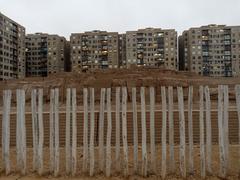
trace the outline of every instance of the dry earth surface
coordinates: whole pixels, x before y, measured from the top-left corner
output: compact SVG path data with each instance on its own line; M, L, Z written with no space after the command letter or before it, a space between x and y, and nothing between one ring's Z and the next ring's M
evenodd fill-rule
M122 174L123 170L120 172L116 172L115 165L117 162L114 161L115 153L114 148L112 148L112 178L105 178L103 173L98 168L98 151L96 147L95 152L95 173L94 177L89 177L88 173L82 174L82 148L78 148L77 161L77 172L76 177L67 176L65 173L65 150L61 147L60 154L60 172L59 177L53 177L49 172L49 149L44 147L44 173L41 177L37 175L33 172L32 167L32 149L28 148L27 153L27 176L22 176L16 173L16 155L15 148L11 148L11 168L12 172L9 176L5 176L3 172L1 174L0 179L12 180L13 179L19 179L23 180L36 179L111 179L113 180L126 179ZM228 175L227 179L234 180L239 179L238 173L240 168L239 149L240 147L233 144L230 148L229 166ZM212 162L213 174L211 175L208 174L207 179L221 179L219 176L220 163L219 158L219 147L216 145L213 146ZM161 146L157 146L157 154L156 158L157 162L157 175L153 175L151 168L151 164L149 159L148 163L149 176L145 178L147 179L161 179ZM188 175L188 179L201 179L200 174L200 153L199 146L194 146L194 162L195 174L194 176ZM166 179L182 179L180 175L179 166L179 148L175 147L176 170L174 174L170 174L168 168L168 175ZM129 167L130 175L126 178L129 179L145 179L139 175L135 176L133 173L133 148L129 146ZM139 147L139 165L138 169L140 175L141 171L141 147ZM169 154L168 152L167 163L169 159ZM150 151L147 156L150 158ZM186 151L186 155L188 155L188 151ZM123 156L120 157L123 159Z

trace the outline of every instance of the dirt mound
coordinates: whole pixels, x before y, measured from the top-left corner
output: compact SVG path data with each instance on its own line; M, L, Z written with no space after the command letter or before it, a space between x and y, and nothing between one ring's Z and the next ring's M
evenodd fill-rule
M77 88L77 94L81 100L82 88L85 87L95 87L95 93L99 95L100 88L105 87L105 88L109 87L126 86L129 92L131 91L131 87L137 87L146 86L144 87L154 86L157 92L162 85L169 86L180 86L187 87L190 85L196 86L203 85L208 85L212 87L213 91L217 93L217 89L216 88L218 84L226 84L230 85L233 91L233 85L240 84L240 77L230 78L219 78L205 77L197 75L193 73L187 72L180 72L169 70L164 69L148 68L133 68L131 69L118 69L96 70L92 70L85 72L68 72L51 75L48 77L26 78L25 79L2 81L0 84L0 94L5 89L10 89L15 90L20 88L25 89L27 94L26 101L30 100L30 93L33 88L43 88L46 101L49 101L49 95L50 89L55 88L60 88L60 101L64 99L66 88L71 87ZM96 101L98 98L96 95Z
M240 83L240 77L232 78L216 78L199 76L194 73L186 72L181 72L163 69L149 68L133 68L131 69L120 69L94 70L86 72L68 72L50 75L49 77L25 78L26 79L15 80L1 81L0 89L15 88L23 88L27 86L38 87L43 87L47 86L52 87L57 87L61 86L70 87L104 87L127 86L128 84L132 84L135 86L146 86L171 85L175 86L180 85L190 85L188 84L196 85L200 85L206 84L210 85L225 84L233 84Z

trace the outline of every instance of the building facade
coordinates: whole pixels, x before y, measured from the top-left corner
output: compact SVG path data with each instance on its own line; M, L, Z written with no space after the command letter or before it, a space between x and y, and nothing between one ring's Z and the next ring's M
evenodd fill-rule
M23 78L25 77L25 28L9 18L4 15L0 12L0 80Z
M178 69L178 62L177 33L175 30L171 29L149 28L144 29L140 29L136 31L126 31L126 64L127 68L133 65L141 66L154 67L162 67L167 69L176 70Z
M65 71L65 61L67 61L66 47L67 43L65 38L57 35L52 35L44 33L38 33L34 34L28 34L26 37L26 69L26 73L28 77L41 77L48 76L48 75Z
M70 40L71 52L71 58L72 70L83 69L96 69L115 68L119 68L119 44L118 40L119 40L117 32L112 32L100 31L95 31L80 33L75 33L71 34Z
M47 67L48 71L48 75L60 72L64 72L66 70L65 67L65 60L67 63L67 42L65 38L57 35L49 35L48 38L48 62Z
M213 25L209 25L196 28L191 28L188 30L183 32L182 36L179 39L179 44L182 56L180 56L180 63L184 66L183 70L187 70L196 73L200 75L218 77L227 77L236 76L239 74L240 70L239 64L240 60L240 26Z

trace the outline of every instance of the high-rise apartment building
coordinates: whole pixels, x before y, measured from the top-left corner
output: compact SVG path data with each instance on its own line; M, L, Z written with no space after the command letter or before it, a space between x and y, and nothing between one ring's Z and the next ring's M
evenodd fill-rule
M182 64L184 70L188 70L195 73L206 76L221 77L229 77L239 75L240 71L240 26L213 25L209 25L196 28L191 28L188 30L183 32L182 36L179 39L179 43L180 49L182 56L180 56L180 64Z
M162 67L167 69L176 70L178 69L178 61L177 38L177 33L175 30L171 29L149 28L144 29L140 29L136 31L126 31L126 65L128 69L132 65L152 67Z
M23 78L25 77L25 28L9 18L4 15L0 12L0 80L10 79Z
M28 77L47 76L54 73L63 72L65 71L65 61L67 61L66 47L67 43L65 38L57 35L52 35L44 33L38 33L34 34L28 34L26 37L26 59L27 75Z
M119 66L119 45L118 41L119 39L118 34L117 32L95 31L90 31L92 32L76 33L71 34L70 40L71 48L71 56L72 70L79 69L97 69L114 68L118 68Z

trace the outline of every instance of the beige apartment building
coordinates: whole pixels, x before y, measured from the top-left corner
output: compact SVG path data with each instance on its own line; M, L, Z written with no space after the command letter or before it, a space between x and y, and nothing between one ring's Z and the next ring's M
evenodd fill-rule
M179 39L179 48L181 52L180 59L180 63L183 70L187 70L196 73L200 75L218 77L228 77L235 76L239 75L240 71L240 26L234 26L218 25L212 24L214 25L209 25L195 28L191 28L188 30L183 32L182 36Z
M25 28L9 18L4 15L0 12L0 80L23 78L25 77Z
M177 33L175 30L171 29L149 28L144 29L140 29L136 31L126 31L126 64L127 68L131 67L132 65L152 67L161 67L172 70L178 70L178 61L177 38Z
M67 53L66 49L67 43L65 38L57 35L52 35L44 33L38 33L34 34L28 34L26 37L26 62L27 76L29 77L48 76L48 75L65 71L65 61L67 61Z
M118 40L119 40L117 32L113 32L99 31L98 30L94 31L81 33L75 33L71 34L70 40L71 52L71 57L72 69L73 71L79 69L97 69L114 68L118 68L119 66L119 44Z

